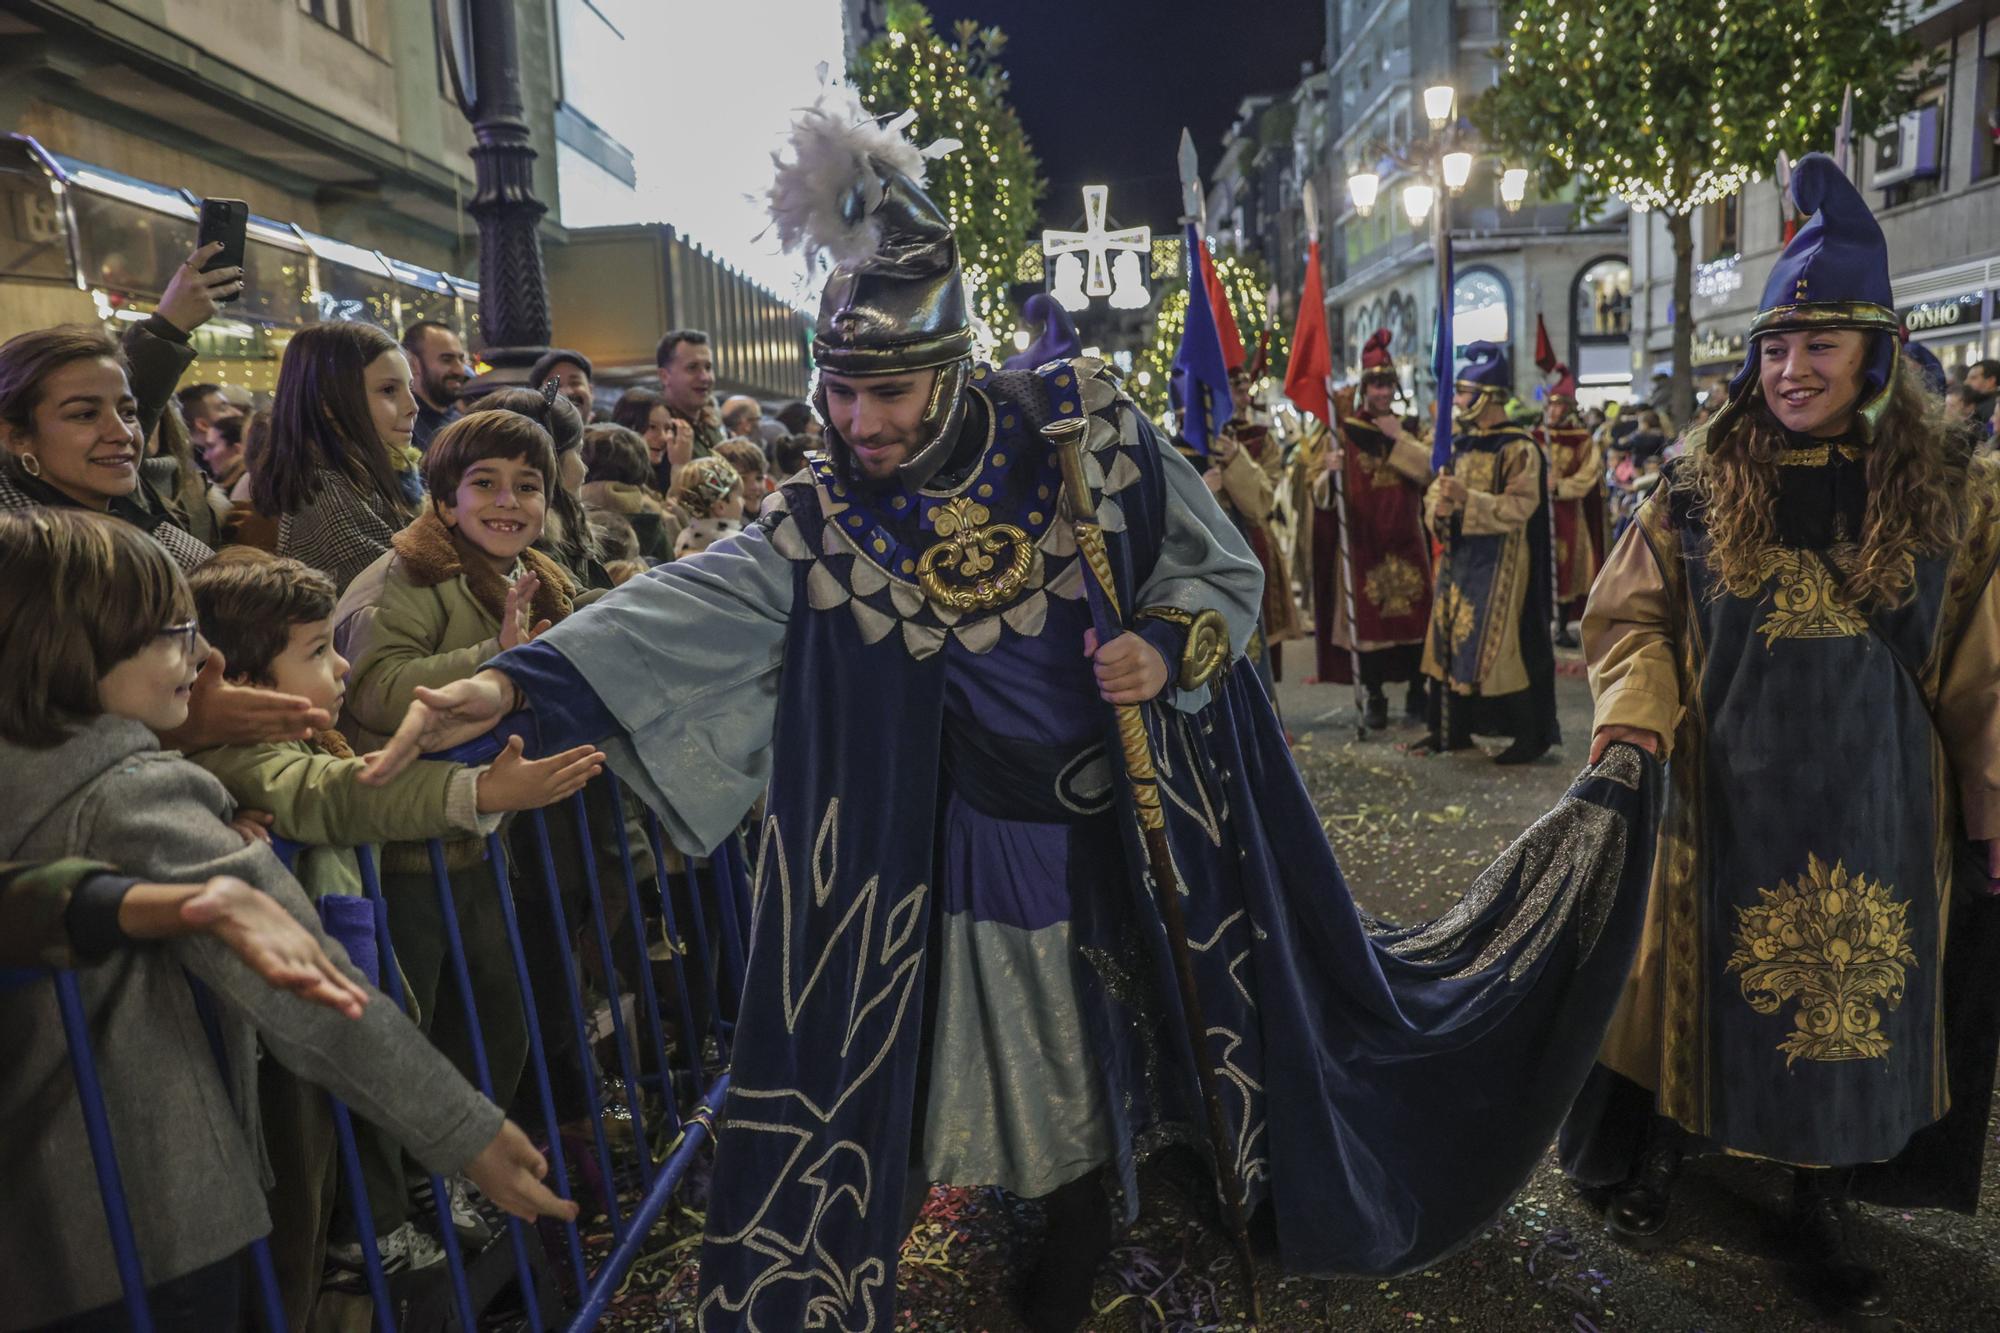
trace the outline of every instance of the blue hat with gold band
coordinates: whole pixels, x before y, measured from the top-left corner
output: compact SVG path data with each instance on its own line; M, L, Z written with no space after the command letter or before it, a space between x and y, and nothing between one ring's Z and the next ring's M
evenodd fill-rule
M1728 401L1713 425L1716 430L1760 396L1758 339L1766 334L1813 329L1858 329L1875 335L1864 372L1866 386L1857 414L1871 432L1888 400L1900 353L1900 322L1894 310L1886 241L1879 225L1859 191L1831 157L1818 152L1804 157L1794 168L1790 188L1797 210L1810 214L1777 261L1766 284L1758 313L1751 322L1745 364L1731 383Z
M1474 341L1466 346L1466 359L1456 373L1456 387L1461 390L1472 389L1478 395L1472 403L1458 410L1457 415L1469 420L1478 416L1489 402L1505 400L1513 391L1513 376L1510 362L1504 345L1489 341Z

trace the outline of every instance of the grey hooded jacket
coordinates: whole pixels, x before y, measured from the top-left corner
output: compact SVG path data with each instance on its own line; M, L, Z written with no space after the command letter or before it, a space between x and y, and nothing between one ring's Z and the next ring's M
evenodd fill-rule
M374 995L358 1021L272 989L206 934L124 950L78 973L146 1279L154 1285L227 1257L270 1229L262 1192L270 1182L257 1120L256 1039L291 1070L341 1096L359 1115L383 1126L429 1169L453 1173L497 1134L503 1118L381 994ZM354 976L343 950L325 937L300 887L262 843L248 846L226 822L233 805L217 779L159 745L145 726L107 715L81 727L55 750L31 750L0 740L0 859L49 859L82 854L153 881L196 882L217 874L234 874L275 897ZM0 990L0 1302L0 1330L20 1330L116 1300L120 1290L52 986L37 980ZM187 977L198 977L214 995L232 1077L227 1087L219 1075L191 997Z

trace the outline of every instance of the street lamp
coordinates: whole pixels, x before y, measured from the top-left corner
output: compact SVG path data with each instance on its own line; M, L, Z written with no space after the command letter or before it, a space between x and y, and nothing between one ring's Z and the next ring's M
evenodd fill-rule
M1405 187L1402 193L1404 207L1412 226L1421 226L1429 215L1436 197L1436 190L1430 184L1414 183Z
M1426 88L1423 93L1424 105L1432 130L1441 130L1450 122L1455 101L1455 90L1451 85L1441 84Z
M1529 172L1526 168L1512 167L1504 170L1501 178L1500 190L1502 201L1509 211L1517 211L1522 205L1525 197Z
M1377 200L1380 186L1380 175L1372 171L1363 171L1352 174L1348 181L1352 202L1357 213L1364 218L1370 215Z

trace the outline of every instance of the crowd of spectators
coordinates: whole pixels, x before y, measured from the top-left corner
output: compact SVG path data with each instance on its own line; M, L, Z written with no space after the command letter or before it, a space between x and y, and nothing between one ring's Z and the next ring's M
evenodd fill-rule
M518 739L485 764L423 763L383 788L362 782L366 761L421 689L458 680L621 582L740 530L815 445L819 426L806 404L715 397L714 352L704 332L676 329L659 341L656 386L629 388L606 409L588 356L552 348L520 387L485 388L460 331L427 319L395 334L359 321L308 326L287 343L269 401L182 377L196 356L190 335L241 287L241 270L200 271L210 252L193 253L152 315L115 338L94 325L29 330L0 344L0 866L0 963L77 967L119 1135L160 1148L121 1159L157 1328L235 1328L245 1246L268 1235L292 1328L310 1327L323 1291L357 1289L361 1220L337 1170L325 1087L368 1122L361 1153L373 1234L392 1274L439 1265L440 1239L409 1182L429 1170L449 1181L443 1213L463 1244L490 1242L478 1202L527 1218L574 1214L541 1184L546 1162L513 1118L528 1040L486 835L523 854L511 815L585 793L601 858L613 825L638 813L605 797L595 749L527 760ZM51 1200L54 1218L9 1209L0 1243L25 1281L0 1327L116 1327L119 1296L73 1093L60 1094L67 1056L47 986L0 989L0 1021L15 1037L0 1083L0 1175L11 1196ZM358 928L360 846L377 846L391 939L412 1019L381 997ZM443 840L492 1095L477 1092L468 1017L443 971L445 931L425 845ZM183 968L214 993L237 1087L225 1090L195 1020ZM541 940L528 972L560 979L575 941ZM558 892L569 894L587 854L576 840L553 848ZM274 836L309 848L288 871L269 851ZM553 1071L571 1033L543 1029ZM568 1115L584 1104L573 1087L557 1094Z

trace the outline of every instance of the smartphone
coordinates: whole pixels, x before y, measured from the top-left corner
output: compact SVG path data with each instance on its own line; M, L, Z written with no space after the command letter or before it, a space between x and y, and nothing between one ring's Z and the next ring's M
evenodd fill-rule
M197 243L201 247L220 240L223 247L204 264L202 271L209 272L221 269L242 267L244 263L248 208L246 201L236 199L208 198L203 201L200 210ZM220 298L224 302L236 301L237 295Z

